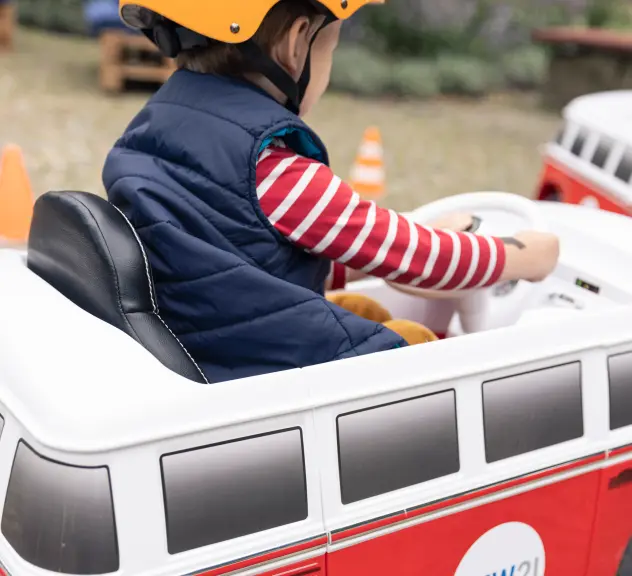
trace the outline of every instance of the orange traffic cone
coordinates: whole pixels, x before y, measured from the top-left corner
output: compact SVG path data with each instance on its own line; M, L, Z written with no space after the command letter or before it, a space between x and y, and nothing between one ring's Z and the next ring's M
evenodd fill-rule
M9 50L13 47L13 38L14 32L16 15L15 17L16 10L14 2L0 2L0 51Z
M0 158L0 238L20 242L27 242L33 212L34 198L29 179L25 166L23 156L20 148L10 144L4 149Z
M354 164L351 171L350 179L350 183L353 189L362 197L366 199L377 200L385 194L385 179L384 156L382 141L379 129L375 127L369 127L365 132Z

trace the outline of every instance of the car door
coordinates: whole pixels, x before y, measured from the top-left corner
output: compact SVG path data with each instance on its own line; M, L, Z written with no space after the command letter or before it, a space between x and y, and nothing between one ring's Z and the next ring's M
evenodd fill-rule
M327 559L329 576L423 576L531 576L585 574L587 563L587 552L590 542L600 475L598 464L604 455L589 455L584 437L580 361L513 374L458 389L459 410L458 445L453 397L450 390L393 405L380 417L383 406L339 416L338 432L342 504L352 505L417 480L408 500L410 504L387 515L370 517L367 503L365 521L334 530ZM484 464L470 467L476 445L470 438L484 433ZM468 478L471 469L479 471L477 479ZM429 496L440 492L444 488L442 498ZM465 491L457 487L478 485ZM542 468L545 459L554 464ZM423 403L433 399L425 411Z
M609 393L609 414L610 442L614 448L608 452L607 464L602 471L600 484L598 506L590 558L588 576L632 576L632 484L632 405L632 351L610 355L608 359Z

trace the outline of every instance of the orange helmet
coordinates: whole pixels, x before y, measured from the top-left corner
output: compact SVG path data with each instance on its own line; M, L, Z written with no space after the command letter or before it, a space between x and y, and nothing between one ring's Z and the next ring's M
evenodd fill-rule
M250 39L254 35L269 11L279 0L208 0L204 2L197 0L119 0L121 18L130 27L140 29L151 29L156 16L162 17L182 27L208 38L225 43L240 43ZM329 13L336 19L347 19L363 6L370 4L382 4L386 0L296 0L310 2L325 13Z
M119 0L121 18L128 26L140 30L155 44L165 56L173 58L183 51L207 46L213 41L234 44L238 48L253 70L259 71L287 96L287 108L298 115L310 78L310 60L309 56L298 83L263 51L252 38L268 13L280 0ZM321 29L336 20L348 18L363 6L370 4L383 4L385 0L290 0L310 4L326 17Z

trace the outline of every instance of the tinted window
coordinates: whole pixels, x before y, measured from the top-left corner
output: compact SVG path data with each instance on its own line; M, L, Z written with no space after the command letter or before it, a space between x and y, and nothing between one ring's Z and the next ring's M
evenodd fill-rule
M8 486L1 527L3 534L11 545L24 560L38 567L52 572L81 575L110 573L119 570L119 560L109 473L106 467L82 468L51 461L40 456L24 443L19 442Z
M591 160L594 165L600 168L604 168L609 157L614 142L610 139L605 137L601 137L599 141L596 149Z
M484 426L487 461L492 462L550 446L573 439L581 437L583 433L583 421L581 387L581 366L579 362L568 364L521 374L483 383Z
M632 424L632 353L627 353L611 356L608 360L608 364L610 395L610 429L612 430Z
M459 461L455 399L455 391L448 391L341 415L337 421L342 503L347 504L458 472Z
M555 142L561 145L562 144L565 133L565 126L562 126L562 127L557 134L556 139L555 137Z
M308 514L302 435L299 428L235 441L163 456L162 461L169 553L174 554L304 520Z
M572 153L578 156L580 155L585 144L586 140L588 136L588 132L584 129L580 129L571 148Z
M624 154L614 175L621 180L627 183L631 182L632 176L632 150L627 149Z

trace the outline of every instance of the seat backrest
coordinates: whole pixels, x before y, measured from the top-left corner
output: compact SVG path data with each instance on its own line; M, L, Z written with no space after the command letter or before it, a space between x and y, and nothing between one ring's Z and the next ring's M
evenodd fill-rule
M32 271L85 311L125 332L143 346L168 368L186 378L201 383L208 383L202 371L174 334L160 317L149 262L143 246L136 232L123 213L104 199L92 194L81 192L49 192L38 199L35 205L28 245L27 264Z

